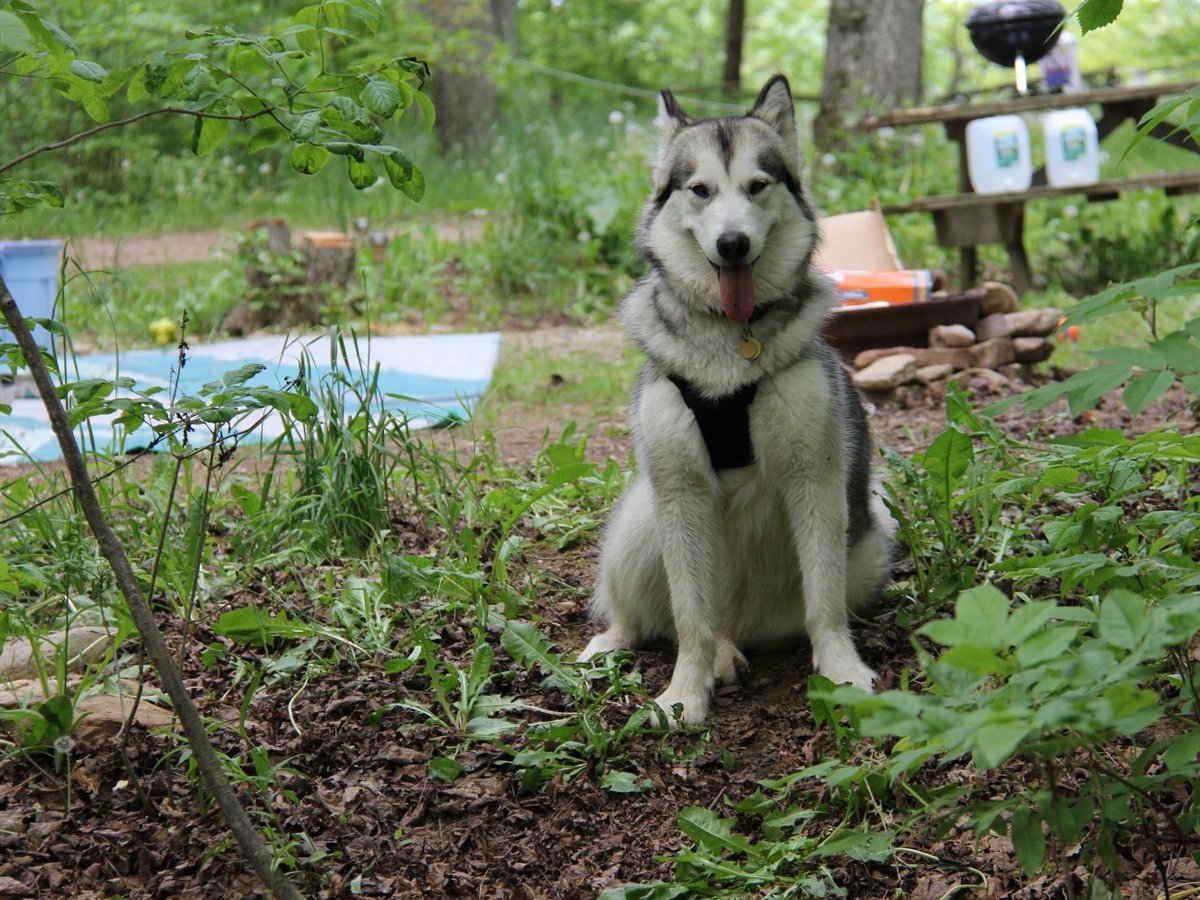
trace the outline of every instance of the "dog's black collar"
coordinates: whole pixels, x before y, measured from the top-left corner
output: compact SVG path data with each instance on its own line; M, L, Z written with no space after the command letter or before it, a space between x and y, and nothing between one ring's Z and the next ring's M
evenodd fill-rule
M739 468L753 464L755 459L750 433L748 411L757 391L757 382L745 385L729 395L714 399L703 396L694 384L674 374L667 376L678 388L685 403L693 413L705 444L714 470Z

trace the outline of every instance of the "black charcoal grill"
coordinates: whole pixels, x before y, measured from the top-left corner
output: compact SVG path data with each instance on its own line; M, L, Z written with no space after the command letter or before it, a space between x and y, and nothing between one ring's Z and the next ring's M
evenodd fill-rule
M1057 0L997 0L977 5L969 15L966 23L973 45L990 62L1015 69L1017 90L1023 94L1027 88L1026 65L1040 59L1054 47L1060 33L1059 27L1065 16L1065 10Z

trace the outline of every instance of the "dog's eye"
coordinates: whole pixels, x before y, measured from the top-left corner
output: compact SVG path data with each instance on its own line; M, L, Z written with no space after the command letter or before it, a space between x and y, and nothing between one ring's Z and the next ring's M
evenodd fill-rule
M689 189L693 195L700 199L708 199L710 195L709 189L704 184L696 184L689 187Z
M748 192L751 196L755 196L763 192L769 185L768 181L761 179L756 179L749 184Z

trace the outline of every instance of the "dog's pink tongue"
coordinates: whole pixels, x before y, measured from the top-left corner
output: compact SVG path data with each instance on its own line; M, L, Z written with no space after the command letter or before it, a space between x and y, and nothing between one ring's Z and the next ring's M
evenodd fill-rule
M727 318L734 321L746 321L752 316L755 304L752 267L748 265L739 265L735 266L722 266L718 268L720 292L724 311Z

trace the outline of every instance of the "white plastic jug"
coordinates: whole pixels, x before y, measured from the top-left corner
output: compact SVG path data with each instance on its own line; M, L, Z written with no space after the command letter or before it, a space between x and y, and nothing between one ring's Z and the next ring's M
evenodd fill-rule
M1097 127L1088 110L1081 108L1073 108L1048 112L1043 121L1047 181L1051 186L1061 187L1094 184L1100 177L1100 164Z
M991 194L1022 191L1031 187L1033 171L1029 133L1024 121L1017 115L1006 115L979 119L969 122L966 129L969 178L976 193Z

